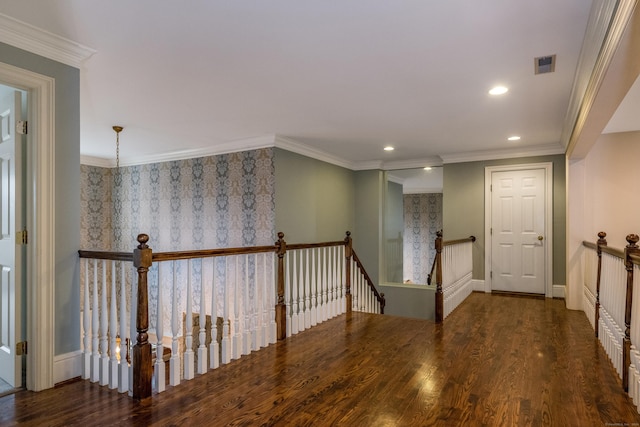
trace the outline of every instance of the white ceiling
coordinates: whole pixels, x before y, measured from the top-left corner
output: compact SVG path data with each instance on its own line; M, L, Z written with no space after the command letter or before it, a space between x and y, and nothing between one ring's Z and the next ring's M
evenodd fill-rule
M488 150L493 152L550 150L563 153L560 138L591 4L588 0L466 0L312 0L233 1L203 0L184 2L165 0L0 0L0 12L96 50L81 68L81 154L104 158L115 157L115 136L111 125L122 125L121 158L137 159L184 150L210 150L274 135L352 164L413 162ZM557 54L556 72L534 76L534 57ZM495 84L507 85L511 90L502 97L490 97L486 92ZM512 133L523 137L517 144L506 140ZM381 149L388 143L397 148L389 154Z

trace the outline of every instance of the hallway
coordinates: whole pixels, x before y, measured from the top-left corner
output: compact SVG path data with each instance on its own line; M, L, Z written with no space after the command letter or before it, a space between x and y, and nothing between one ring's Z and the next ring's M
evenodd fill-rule
M532 299L474 293L440 325L422 320L358 313L341 316L244 358L153 397L149 404L136 404L127 397L85 381L79 381L39 393L23 391L0 399L0 424L37 426L88 425L250 425L441 426L518 425L595 426L615 423L640 424L640 417L624 392L610 362L596 339L584 314L564 309L564 301Z

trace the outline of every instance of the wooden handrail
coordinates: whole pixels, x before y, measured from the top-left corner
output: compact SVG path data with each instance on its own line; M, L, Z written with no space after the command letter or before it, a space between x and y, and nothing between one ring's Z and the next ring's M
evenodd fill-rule
M317 243L287 244L287 248L291 250L296 250L312 248L328 247L337 246L345 246L346 242L344 240L340 241L324 242ZM346 232L350 235L349 231Z
M79 258L97 259L104 260L127 261L133 262L133 256L132 252L118 252L98 251L78 250Z
M629 259L633 264L638 265L640 266L640 254L632 253L630 254L629 255Z
M476 237L472 235L468 237L460 239L445 241L444 240L442 246L444 247L463 243L472 242L472 243L476 241Z
M259 253L276 252L277 250L277 245L272 246L239 247L231 248L225 248L201 250L180 251L164 252L153 253L153 261L156 262L176 260L181 260L201 258L206 258L222 256L242 255Z
M624 250L619 249L607 246L602 246L601 250L603 252L618 258L623 259L625 258L625 254Z
M374 294L377 300L380 305L380 313L384 315L384 308L386 304L386 300L383 293L378 292L374 284L357 255L355 251L352 248L352 255L357 267L363 275L369 287Z

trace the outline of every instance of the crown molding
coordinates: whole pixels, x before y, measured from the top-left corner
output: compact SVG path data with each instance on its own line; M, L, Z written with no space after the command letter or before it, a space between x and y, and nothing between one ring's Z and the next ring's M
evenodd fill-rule
M392 173L387 173L387 180L391 182L393 182L397 184L403 185L406 179L395 175Z
M109 168L114 168L116 165L115 161L112 159L97 157L93 156L81 155L80 160L81 165L92 166L96 167Z
M433 167L437 166L441 166L443 163L442 159L438 156L425 157L427 158L406 160L400 161L394 161L384 162L381 169L387 170L410 169L425 168L423 167L429 166Z
M348 169L355 170L353 163L332 155L321 150L316 149L287 137L276 135L275 138L275 147L283 149L315 159L339 166Z
M538 146L496 150L488 150L453 154L441 155L443 164L452 163L458 163L476 161L481 161L503 159L538 156L564 154L564 149L557 143L552 143Z
M266 135L264 136L254 137L230 141L225 143L213 145L201 148L184 150L148 155L124 157L120 157L120 166L132 166L155 163L184 160L247 151L273 147L275 135ZM84 164L105 167L115 167L115 160L88 156L81 156L81 161ZM87 163L84 163L85 159Z
M7 44L24 50L74 67L79 68L83 62L94 54L95 50L81 44L36 27L32 25L0 13L0 41Z

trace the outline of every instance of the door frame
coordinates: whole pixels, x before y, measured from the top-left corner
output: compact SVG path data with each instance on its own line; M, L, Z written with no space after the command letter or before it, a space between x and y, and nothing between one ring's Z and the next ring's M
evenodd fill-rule
M485 247L484 251L485 259L485 271L484 282L485 292L490 293L492 289L491 269L492 263L492 242L491 227L492 219L491 192L492 172L504 172L525 170L532 169L545 169L545 241L543 258L545 263L545 272L544 276L545 280L545 297L549 298L553 298L553 182L553 162L543 162L541 163L517 164L512 165L490 166L485 166L485 193L484 197L485 205Z
M26 159L27 176L26 225L29 232L29 242L27 246L26 300L26 336L29 350L26 356L26 386L28 390L38 391L53 387L54 383L53 369L55 329L54 325L55 297L55 122L55 79L0 62L0 83L27 91L28 102L27 119L29 123L29 135L27 136Z

